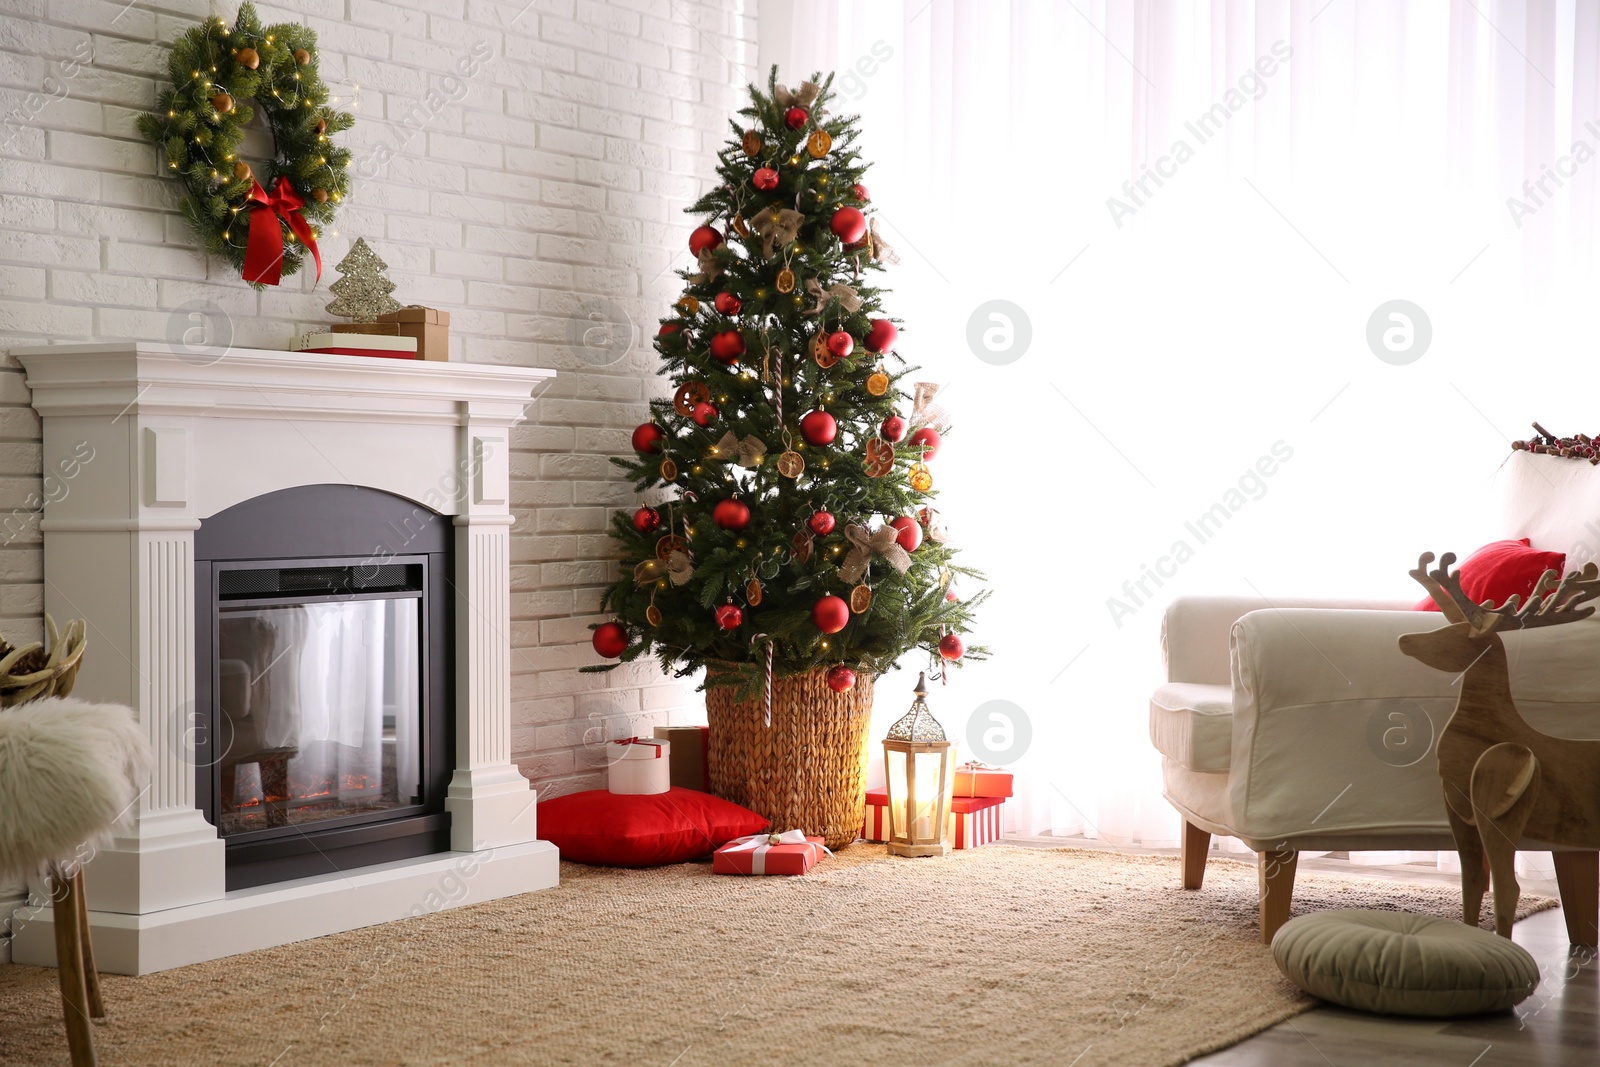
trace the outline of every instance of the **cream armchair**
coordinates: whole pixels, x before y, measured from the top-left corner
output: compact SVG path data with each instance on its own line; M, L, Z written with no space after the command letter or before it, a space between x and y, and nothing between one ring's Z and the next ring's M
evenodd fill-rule
M1164 795L1183 817L1182 886L1199 890L1212 834L1236 836L1259 854L1261 938L1267 942L1289 915L1298 852L1304 850L1454 849L1432 744L1453 712L1457 692L1452 677L1399 653L1399 636L1445 625L1442 615L1408 610L1414 602L1279 600L1233 597L1183 597L1170 604L1162 624L1167 680L1150 699L1150 734L1163 762ZM1600 739L1600 617L1568 625L1505 635L1513 695L1529 722L1544 733ZM1600 543L1600 468L1584 462L1514 452L1498 477L1506 536L1529 536L1536 547L1567 552L1569 568L1593 558ZM1569 934L1574 943L1595 945L1600 853L1554 852ZM1422 546L1398 546L1395 566L1407 569Z

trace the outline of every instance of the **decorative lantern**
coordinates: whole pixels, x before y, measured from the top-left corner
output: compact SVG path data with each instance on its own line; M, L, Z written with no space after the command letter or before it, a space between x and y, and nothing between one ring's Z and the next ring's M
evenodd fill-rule
M955 751L953 743L946 739L942 725L932 716L925 701L926 693L925 673L919 676L915 700L907 714L891 726L884 741L890 823L887 847L890 854L904 856L945 856L950 852L949 829L954 780Z

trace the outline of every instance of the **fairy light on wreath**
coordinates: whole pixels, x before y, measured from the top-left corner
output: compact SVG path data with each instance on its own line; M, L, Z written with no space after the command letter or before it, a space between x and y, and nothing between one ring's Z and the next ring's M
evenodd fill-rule
M316 33L294 22L262 27L253 4L245 2L231 28L223 18L210 18L174 41L168 63L172 85L161 92L155 110L139 119L140 134L162 147L163 173L185 183L181 210L209 253L224 257L254 286L274 285L298 271L307 252L312 255L320 281L321 259L317 241L349 192L351 152L334 144L330 137L353 126L354 116L334 108L319 72ZM273 138L273 154L260 177L240 156L245 130L260 109Z

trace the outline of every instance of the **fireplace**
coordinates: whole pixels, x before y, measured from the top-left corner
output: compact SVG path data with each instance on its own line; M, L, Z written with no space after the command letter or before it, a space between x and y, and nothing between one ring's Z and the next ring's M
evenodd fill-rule
M202 352L166 344L115 342L16 349L42 423L44 469L74 472L43 509L45 609L59 619L86 618L90 641L74 696L131 705L150 741L155 763L127 821L85 867L92 932L101 969L135 975L552 886L559 876L556 848L537 838L535 794L511 758L510 434L551 372L532 368L237 349ZM55 959L51 909L22 907L13 917L12 959L47 966Z
M226 845L226 886L230 890L450 850L450 816L443 808L451 765L450 649L454 646L448 582L451 562L449 519L407 500L366 486L318 485L282 490L243 502L202 521L195 534L197 803Z

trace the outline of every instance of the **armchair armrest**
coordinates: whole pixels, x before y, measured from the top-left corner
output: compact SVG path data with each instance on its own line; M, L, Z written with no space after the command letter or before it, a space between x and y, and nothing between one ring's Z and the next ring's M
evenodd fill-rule
M1399 636L1447 625L1442 615L1421 612L1361 610L1329 611L1283 608L1247 612L1233 624L1231 637L1233 713L1229 790L1236 819L1253 837L1285 839L1315 834L1444 831L1446 824L1434 748L1454 709L1460 689L1456 675L1428 667L1398 651ZM1598 736L1600 723L1600 618L1505 636L1514 700L1534 728L1563 736Z
M1411 608L1412 602L1369 600L1246 597L1240 596L1187 596L1174 599L1164 614L1162 629L1162 647L1167 670L1167 681L1225 685L1230 683L1229 639L1232 627L1243 615L1256 610L1274 608L1321 608L1399 610Z

